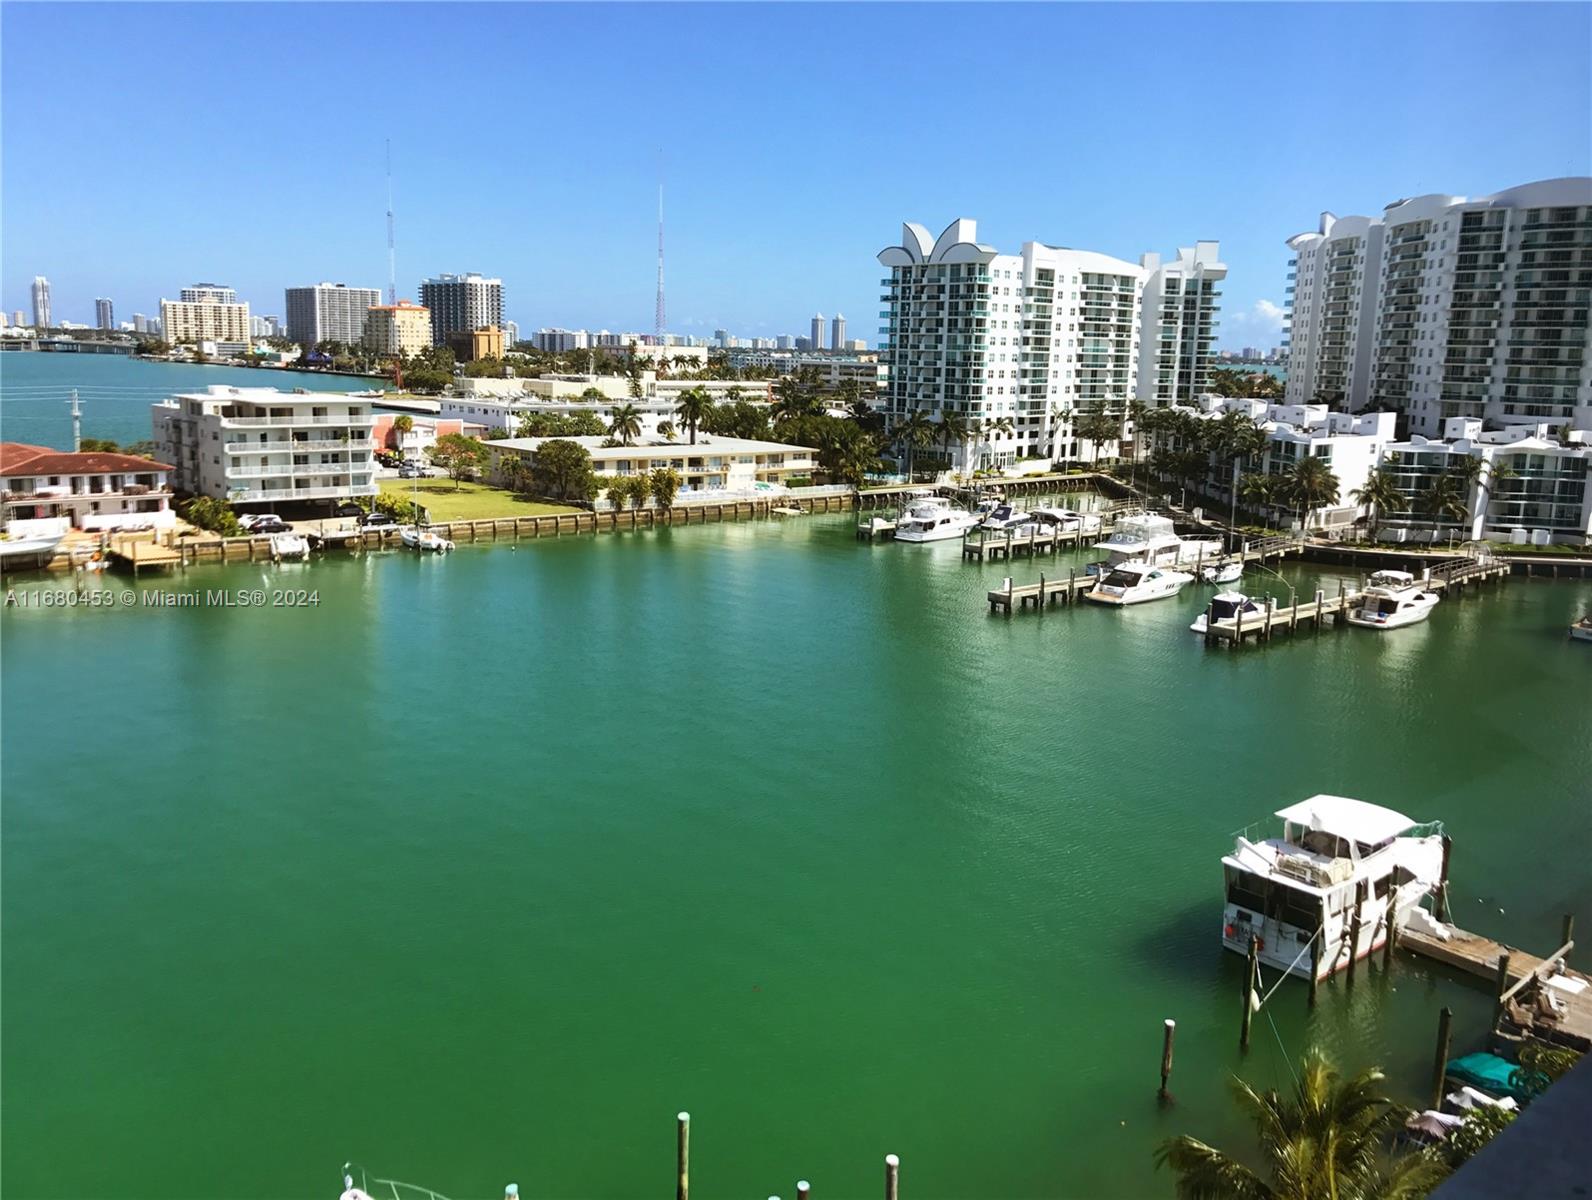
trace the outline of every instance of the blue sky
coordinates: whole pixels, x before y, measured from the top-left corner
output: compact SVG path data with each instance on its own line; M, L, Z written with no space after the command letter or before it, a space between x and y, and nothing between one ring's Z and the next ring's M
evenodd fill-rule
M52 279L56 317L91 322L94 296L111 295L121 320L198 279L232 283L260 314L281 312L283 287L326 279L386 286L384 136L393 137L400 295L413 295L423 274L475 270L504 277L507 315L526 330L545 325L652 328L659 146L668 186L668 321L673 332L801 333L814 310L846 312L852 335L876 339L879 269L873 257L910 218L937 231L957 215L978 218L981 239L1013 252L1029 238L1125 256L1218 238L1229 267L1222 344L1275 344L1289 235L1314 226L1320 211L1375 212L1393 199L1430 192L1478 195L1531 180L1592 171L1592 98L1588 67L1592 6L1563 4L953 6L377 4L11 4L0 7L2 306L26 309L33 275Z

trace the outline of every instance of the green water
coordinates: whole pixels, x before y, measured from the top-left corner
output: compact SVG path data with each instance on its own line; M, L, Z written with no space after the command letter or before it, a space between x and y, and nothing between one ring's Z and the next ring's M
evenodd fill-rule
M789 1195L802 1177L824 1198L877 1195L882 1155L897 1152L910 1198L1169 1196L1150 1152L1170 1132L1235 1137L1222 1080L1235 1068L1262 1085L1288 1082L1283 1053L1318 1038L1350 1065L1380 1060L1411 1098L1427 1080L1437 1008L1454 1005L1461 1047L1479 1037L1489 1003L1482 990L1408 962L1328 986L1308 1019L1300 983L1282 988L1245 1059L1236 1050L1241 960L1218 949L1220 859L1234 829L1317 790L1345 793L1445 820L1456 839L1453 893L1465 923L1543 950L1568 909L1592 929L1587 776L1592 768L1592 650L1563 636L1592 586L1520 581L1440 605L1428 624L1384 635L1343 629L1237 652L1209 651L1187 629L1206 590L1121 613L1092 607L992 619L981 599L1009 568L960 563L956 546L859 545L841 516L470 548L439 560L384 553L288 568L210 567L136 589L314 586L318 609L6 609L3 619L3 1147L6 1197L333 1197L344 1159L460 1197L495 1197L513 1179L526 1197L628 1197L669 1192L676 1110L693 1112L694 1190L702 1198ZM1174 1109L1155 1103L1162 1018L1179 1020ZM1293 566L1283 573L1302 590L1338 576Z

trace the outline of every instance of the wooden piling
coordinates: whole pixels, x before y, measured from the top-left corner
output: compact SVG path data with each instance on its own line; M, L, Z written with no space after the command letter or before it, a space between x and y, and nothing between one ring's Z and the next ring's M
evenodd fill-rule
M1250 1033L1252 1013L1251 1000L1254 992L1258 969L1258 951L1255 937L1251 934L1249 942L1246 974L1243 997L1240 1044L1242 1050L1247 1051L1250 1044Z
M1161 1065L1159 1097L1162 1101L1169 1099L1168 1085L1173 1066L1173 1059L1176 1023L1174 1019L1167 1018L1164 1022L1163 1045Z
M1362 914L1365 898L1365 880L1361 879L1355 886L1355 907L1351 919L1350 943L1347 982L1352 988L1356 975L1356 966L1358 959L1358 946L1362 929Z
M1445 1006L1440 1012L1434 1066L1430 1108L1440 1109L1443 1101L1446 1076L1446 1066L1450 1051L1452 1010Z
M689 1194L689 1129L690 1117L688 1112L679 1112L677 1116L677 1200L688 1200Z
M1392 878L1389 878L1388 899L1385 921L1385 938L1383 950L1382 968L1384 973L1390 970L1392 955L1396 939L1396 918L1397 888Z
M806 1181L798 1181L796 1186L797 1190L797 1200L810 1200L811 1190L810 1184Z
M1562 921L1560 945L1568 945L1572 943L1574 930L1574 913L1565 913ZM1568 952L1566 952L1563 962L1568 967Z
M1317 1006L1321 955L1324 938L1324 926L1317 930L1313 938L1311 948L1311 975L1309 983L1308 1000L1308 1008L1313 1009Z
M1504 996L1508 990L1509 968L1511 955L1506 950L1499 955L1495 985L1495 1001L1492 1026L1496 1029L1504 1012Z
M894 1154L888 1154L885 1159L885 1200L899 1200L899 1157Z
M1449 835L1445 834L1441 838L1442 851L1439 886L1434 899L1435 916L1440 921L1447 922L1448 910L1448 882L1452 840Z

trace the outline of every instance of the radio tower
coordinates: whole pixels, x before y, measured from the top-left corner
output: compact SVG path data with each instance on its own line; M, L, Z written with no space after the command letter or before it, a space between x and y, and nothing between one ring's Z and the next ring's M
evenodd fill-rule
M387 302L390 307L396 305L395 241L391 166L390 139L386 140L386 154L387 200L386 221L389 264L389 286L387 294Z
M657 288L655 312L655 334L656 344L663 345L664 341L666 318L664 284L664 191L660 167L660 176L658 210L658 247Z

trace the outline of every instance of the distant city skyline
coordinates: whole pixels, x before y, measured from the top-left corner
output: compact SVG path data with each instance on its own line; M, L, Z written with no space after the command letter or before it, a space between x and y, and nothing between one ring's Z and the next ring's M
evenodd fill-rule
M745 82L696 71L694 50L723 30L717 9L674 7L644 51L621 36L658 11L619 4L596 8L504 6L494 11L493 44L510 53L536 46L604 44L605 55L543 55L535 80L486 71L474 83L483 111L528 111L549 92L581 93L592 127L631 130L640 106L667 135L669 332L708 339L721 327L748 339L808 330L814 309L851 314L851 337L878 344L879 250L897 239L901 212L940 223L969 216L995 245L1053 241L1126 257L1204 237L1220 241L1227 265L1217 349L1272 348L1281 336L1288 239L1322 211L1377 214L1394 200L1434 192L1479 196L1528 181L1592 173L1592 101L1583 59L1592 28L1587 6L1425 5L1358 7L1357 59L1330 72L1294 72L1273 99L1259 104L1252 74L1213 71L1201 84L1202 137L1162 136L1166 98L1153 88L1124 92L1109 130L1069 126L1052 151L1038 152L1022 128L1000 119L1015 98L1067 114L1117 86L1122 53L1137 46L1198 44L1242 62L1283 63L1341 33L1342 11L1323 6L847 7L844 38L805 9L774 5L738 10L738 35L784 51ZM98 9L89 28L65 6L10 5L0 55L0 133L8 155L0 206L8 237L0 302L27 310L33 276L49 277L53 319L93 325L98 296L150 313L187 280L222 277L259 311L278 311L285 288L320 279L386 281L385 129L318 159L310 186L287 185L277 157L236 136L224 107L189 114L184 137L151 154L141 132L168 85L148 64L177 51L227 74L239 91L279 94L285 128L309 122L318 100L282 82L334 74L381 74L440 56L462 62L478 51L477 30L440 6L414 3L380 40L369 38L370 9L140 6ZM419 280L465 267L503 280L504 318L520 326L652 330L656 279L657 155L641 134L618 156L605 140L568 139L555 160L475 153L445 112L415 109L391 132L399 297L417 300ZM929 86L948 25L997 46L1066 39L1074 68L1045 86L972 73L952 94ZM1429 98L1456 94L1453 57L1485 46L1492 70L1463 84L1464 130L1433 126ZM909 90L920 109L919 133L905 143L870 120ZM789 113L798 107L829 130L822 162L805 158ZM197 178L227 194L226 205L173 204L170 178ZM1301 131L1325 120L1361 132L1345 150L1305 146ZM1020 162L1026 185L962 165L969 144L983 160ZM876 46L887 40L901 71L879 72ZM1528 91L1534 104L1524 121L1513 98ZM1390 95L1379 81L1395 72L1403 85Z

